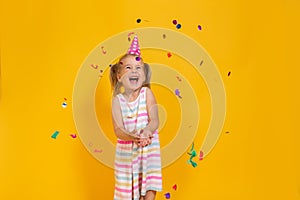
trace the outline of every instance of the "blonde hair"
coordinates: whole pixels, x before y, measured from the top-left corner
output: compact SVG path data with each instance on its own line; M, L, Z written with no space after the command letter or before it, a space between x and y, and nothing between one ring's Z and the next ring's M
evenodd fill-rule
M125 54L120 58L118 62L110 67L110 79L111 85L113 92L113 96L115 96L120 93L121 93L121 89L122 85L118 80L118 74L120 71L122 64L122 60L130 56L137 57L139 57L140 58L142 63L143 63L145 76L145 80L143 84L142 83L142 87L146 87L150 88L151 70L149 64L143 62L143 59L137 55L133 54Z

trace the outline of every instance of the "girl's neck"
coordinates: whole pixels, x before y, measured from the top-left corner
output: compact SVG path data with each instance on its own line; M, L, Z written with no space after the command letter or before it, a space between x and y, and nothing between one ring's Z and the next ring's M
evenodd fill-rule
M128 102L132 102L132 101L136 100L139 95L139 93L141 89L140 87L139 89L135 90L125 90L123 94L123 95L126 99Z

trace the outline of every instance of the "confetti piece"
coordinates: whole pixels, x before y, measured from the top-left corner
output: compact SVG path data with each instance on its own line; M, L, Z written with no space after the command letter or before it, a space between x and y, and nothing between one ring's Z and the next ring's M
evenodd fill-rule
M177 189L177 184L175 184L171 187L176 191Z
M179 89L175 89L175 95L179 97L179 98L183 98L180 96L180 92Z
M177 20L173 20L172 22L175 26L177 24Z
M166 39L166 35L164 33L163 35L163 39Z
M203 151L200 150L199 156L199 160L203 160L203 154L204 156Z
M130 38L133 33L134 35L134 32L130 32L128 35L128 40L130 43L131 39L132 38Z
M66 108L67 107L67 103L65 102L63 102L62 105L63 108Z
M64 98L65 101L68 101L66 100L68 99Z
M69 135L73 138L76 138L78 136L75 134L71 134Z
M104 54L108 53L105 51L103 45L101 48L103 54Z
M189 150L191 151L187 153L190 155L190 160L189 158L188 163L192 165L194 168L197 167L197 163L192 160L196 155L197 155L195 150L194 149L194 144L193 142L191 150Z
M136 61L140 61L142 59L138 56L134 59L136 59Z
M228 78L231 74L231 71L229 71L227 75L228 75Z
M180 77L178 76L176 76L177 80L181 82L182 81Z
M112 67L114 65L110 64L109 67Z
M167 55L169 59L172 55L169 51L167 54Z
M166 199L170 199L170 195L171 197L170 193L166 193L164 194Z
M91 64L90 66L95 69L99 68L98 67L98 65Z
M202 30L202 29L201 25L198 25L198 30Z
M231 132L227 131L224 133L228 134Z
M182 28L181 27L181 24L177 24L176 27L178 29Z
M139 19L136 20L137 23L140 23L141 21L140 17Z
M59 131L55 131L52 135L51 137L54 139L56 139L57 135L58 137Z
M103 150L102 149L98 150L99 149L94 149L94 152L97 153L101 153Z
M203 63L203 60L201 60L200 65L200 67Z

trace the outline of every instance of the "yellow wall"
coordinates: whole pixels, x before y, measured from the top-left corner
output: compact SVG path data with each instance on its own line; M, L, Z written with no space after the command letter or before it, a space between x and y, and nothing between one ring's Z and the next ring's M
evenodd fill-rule
M117 1L90 1L83 3L76 1L37 1L1 3L1 43L0 158L0 199L70 199L74 200L91 199L113 199L113 170L103 165L88 152L79 138L73 139L68 135L77 133L73 119L72 106L72 92L77 73L84 60L97 45L111 36L127 30L143 27L161 27L175 30L191 37L205 48L218 67L226 89L227 107L225 124L220 138L212 152L194 168L187 164L188 157L186 153L173 164L163 169L164 191L158 194L157 199L165 199L164 193L171 192L171 199L262 199L300 199L300 139L298 127L299 99L299 33L297 29L299 25L299 1L293 0L263 2L265 1L204 1L188 0L179 2L173 1ZM199 150L203 136L196 136L195 147ZM172 23L173 18L182 24L182 29L177 30ZM56 140L50 137L56 130L61 131ZM65 97L68 104L66 108L61 108ZM177 192L172 189L173 184L177 184ZM201 32L196 28L199 23L202 27ZM135 22L139 18L143 19L141 23ZM158 97L163 103L166 99ZM162 136L166 140L172 137ZM232 75L226 76L230 70Z

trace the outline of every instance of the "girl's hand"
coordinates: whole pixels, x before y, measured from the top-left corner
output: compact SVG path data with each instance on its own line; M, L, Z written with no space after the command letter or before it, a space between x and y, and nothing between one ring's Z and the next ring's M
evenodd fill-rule
M141 139L149 138L152 139L153 137L153 133L149 130L145 129L141 129L143 130L140 130L140 134L139 135Z
M140 146L142 147L150 145L152 142L153 135L152 132L146 129L142 129L140 132Z

